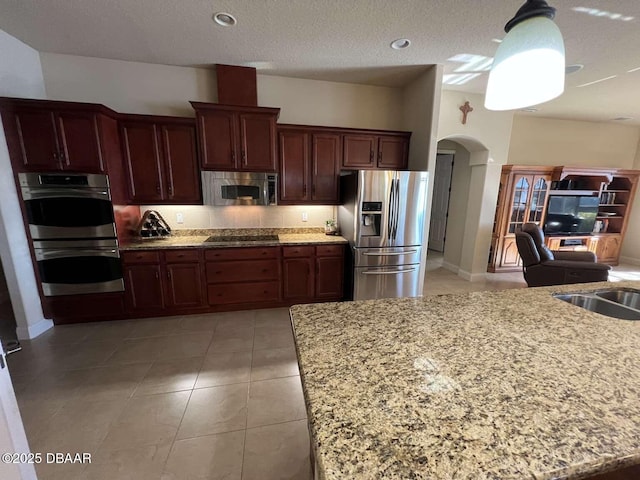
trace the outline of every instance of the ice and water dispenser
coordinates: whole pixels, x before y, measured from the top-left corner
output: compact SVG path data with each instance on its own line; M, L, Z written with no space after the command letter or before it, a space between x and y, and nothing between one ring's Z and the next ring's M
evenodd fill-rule
M382 206L382 202L362 202L361 217L360 222L361 236L380 236L381 228Z

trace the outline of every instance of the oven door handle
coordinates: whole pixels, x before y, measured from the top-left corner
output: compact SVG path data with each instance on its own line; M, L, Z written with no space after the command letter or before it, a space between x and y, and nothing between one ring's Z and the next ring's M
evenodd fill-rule
M22 188L22 195L24 200L35 200L51 198L63 198L67 197L78 198L90 198L102 200L110 200L110 195L108 190L92 190L88 191L83 189L70 188L60 189L26 189Z
M75 257L97 256L106 257L119 258L120 256L117 249L81 249L34 249L37 262L38 261L44 261L53 259Z

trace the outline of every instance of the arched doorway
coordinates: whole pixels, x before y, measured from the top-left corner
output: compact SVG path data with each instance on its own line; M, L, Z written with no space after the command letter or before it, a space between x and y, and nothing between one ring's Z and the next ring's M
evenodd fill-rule
M497 197L500 167L492 162L487 148L477 139L460 135L453 135L439 140L438 145L438 153L453 156L453 163L449 172L447 168L437 168L434 177L434 196L429 228L442 229L441 212L434 211L446 203L447 214L441 253L429 250L426 261L439 255L442 259L441 266L468 280L475 280L484 278L490 244L493 219ZM437 199L436 185L444 185L448 183L437 176L450 174L450 188L446 202ZM449 161L442 155L442 161Z

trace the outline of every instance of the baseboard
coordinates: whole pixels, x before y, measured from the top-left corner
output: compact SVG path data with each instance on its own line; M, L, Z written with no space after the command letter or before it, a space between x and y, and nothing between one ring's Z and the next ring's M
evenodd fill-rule
M19 340L23 340L32 339L37 337L54 326L53 321L49 319L43 319L35 324L27 327L21 326L17 326L16 331L17 336Z
M632 265L636 265L640 266L640 259L632 257L622 256L619 259L620 263L628 264Z
M484 273L477 273L473 274L464 270L460 269L459 268L458 276L459 276L468 281L472 282L481 281L485 279L487 275L483 272Z
M445 270L450 271L457 275L459 273L460 269L458 266L449 262L443 261L441 266L445 269Z

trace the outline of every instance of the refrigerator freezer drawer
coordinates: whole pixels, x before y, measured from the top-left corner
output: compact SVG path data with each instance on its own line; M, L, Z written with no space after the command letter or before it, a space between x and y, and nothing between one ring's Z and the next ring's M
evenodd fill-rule
M423 294L418 290L420 269L419 264L388 267L357 267L354 271L354 300L362 300L384 298L415 297Z
M377 248L354 248L354 264L357 267L372 266L391 266L395 265L420 264L421 246L414 246L412 247L399 247Z

